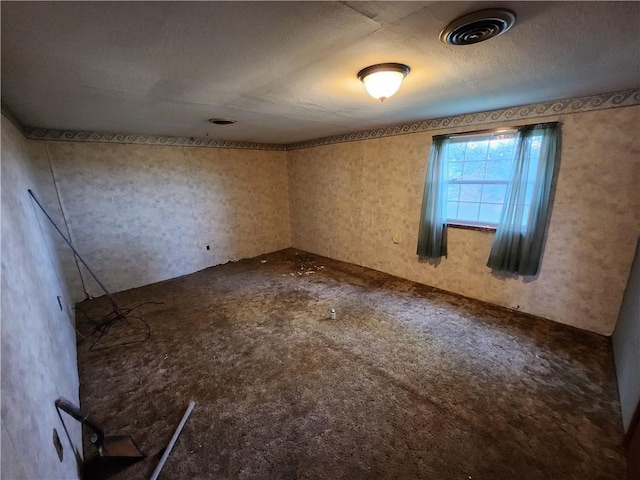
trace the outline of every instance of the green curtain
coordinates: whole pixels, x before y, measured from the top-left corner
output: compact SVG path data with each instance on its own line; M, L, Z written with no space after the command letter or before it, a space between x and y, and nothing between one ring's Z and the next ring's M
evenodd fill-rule
M549 209L551 185L555 166L556 152L558 141L558 123L521 127L516 138L514 164L510 181L506 194L505 203L496 232L487 265L492 269L527 275L536 275L539 268Z
M450 141L446 136L434 136L432 143L427 170L419 229L417 253L420 257L437 258L447 255L446 223L447 219L446 215L447 173L446 152Z

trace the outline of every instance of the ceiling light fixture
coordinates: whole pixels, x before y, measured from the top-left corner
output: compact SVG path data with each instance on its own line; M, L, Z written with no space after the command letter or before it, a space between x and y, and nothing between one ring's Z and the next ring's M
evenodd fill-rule
M411 70L407 65L396 63L384 63L370 66L363 69L357 74L358 78L363 82L368 93L373 97L382 101L390 97L397 92L401 85L403 80Z

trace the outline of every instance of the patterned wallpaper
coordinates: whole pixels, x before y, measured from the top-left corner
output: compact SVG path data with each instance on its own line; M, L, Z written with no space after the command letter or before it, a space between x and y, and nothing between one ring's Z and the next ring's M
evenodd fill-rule
M69 233L67 223L60 204L58 188L53 178L51 165L46 142L27 142L28 152L40 185L38 193L38 198L54 221L69 239ZM72 251L47 220L42 226L50 230L50 232L59 263L58 268L68 290L65 295L68 305L69 316L74 317L73 307L77 301L84 299L82 284L82 279L79 274L78 266Z
M73 240L109 287L116 291L189 273L215 264L292 246L391 273L399 276L608 335L613 328L640 223L638 184L640 159L637 132L640 90L627 91L425 121L285 145L254 144L179 137L158 137L24 128L28 138L42 140L30 143L35 156L50 159ZM564 123L561 166L542 270L536 279L511 277L492 273L485 265L493 234L450 228L450 257L434 264L419 263L415 254L415 239L432 132L449 133L533 122L537 118ZM95 285L89 281L90 293L99 293ZM391 243L393 235L400 235L400 244ZM64 269L73 276L74 264Z
M237 149L283 151L287 149L285 145L210 139L211 138L143 135L137 134L123 134L104 132L83 131L37 128L26 126L22 128L27 138L34 140L99 143L127 144L169 146L201 147L208 148Z
M41 166L30 158L27 142L17 129L3 116L1 120L2 146L1 176L2 186L1 204L2 214L1 245L2 249L1 346L1 370L2 478L77 478L77 464L66 437L64 427L53 406L54 399L62 395L77 403L79 386L75 344L76 340L72 310L64 308L70 299L60 271L60 260L56 254L57 234L49 228L47 220L37 209L28 193L29 188L41 199L47 198L52 188L52 177L41 172ZM82 446L82 435L80 423L68 420L66 426L73 443ZM52 432L55 427L65 447L64 461L59 460L52 445ZM58 297L62 297L62 310L58 303Z
M610 334L615 324L640 228L640 138L637 134L640 121L640 106L556 115L549 119L562 122L562 147L559 173L554 186L555 196L541 271L536 278L492 273L486 263L494 233L449 228L449 256L438 262L420 262L416 255L418 225L431 133L425 132L313 147L288 152L292 241L294 247L359 264L443 289L604 334ZM448 133L469 130L466 125L442 129ZM522 123L518 120L498 123L504 127ZM399 245L392 242L394 235L401 236Z
M60 142L47 142L45 146L50 157L70 232L75 245L106 287L114 292L163 280L194 272L210 266L289 247L290 243L287 177L285 152L252 150L203 149L171 146L135 145ZM85 272L85 276L91 295L100 295L101 291Z

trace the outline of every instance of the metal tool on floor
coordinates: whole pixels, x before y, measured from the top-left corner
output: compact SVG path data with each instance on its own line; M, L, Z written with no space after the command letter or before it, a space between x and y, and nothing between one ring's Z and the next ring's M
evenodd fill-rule
M55 400L55 407L65 412L90 430L90 442L97 448L98 454L93 458L85 461L84 470L84 478L105 478L109 473L113 474L145 457L130 435L105 436L103 430L99 427L78 407L62 396ZM106 465L105 461L111 459L115 460L112 465Z
M157 480L163 467L167 460L169 455L171 452L183 428L191 413L195 406L194 400L190 401L186 410L171 439L168 445L165 449L161 458L158 464L152 474L149 480Z

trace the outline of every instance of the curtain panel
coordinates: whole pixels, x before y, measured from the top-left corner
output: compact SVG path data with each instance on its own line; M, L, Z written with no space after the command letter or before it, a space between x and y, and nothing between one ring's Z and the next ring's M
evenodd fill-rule
M427 170L419 228L417 254L423 258L439 258L447 254L446 224L447 220L446 212L447 174L446 153L450 140L444 136L434 136L432 143Z
M519 129L516 141L512 174L507 190L504 206L496 232L487 264L491 269L526 275L536 275L539 269L549 210L551 187L555 165L559 131L558 123L525 126Z

